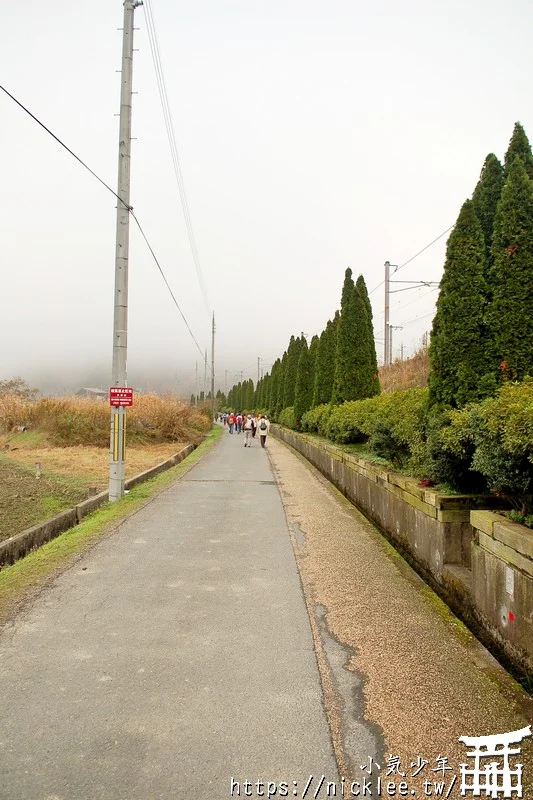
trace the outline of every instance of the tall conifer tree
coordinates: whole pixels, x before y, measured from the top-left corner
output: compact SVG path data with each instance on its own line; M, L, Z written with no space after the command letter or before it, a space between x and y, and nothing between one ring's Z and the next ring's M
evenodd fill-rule
M470 401L474 401L487 394L493 386L487 377L490 367L485 350L485 335L484 318L486 299L485 266L486 262L485 245L480 222L475 212L473 201L467 200L463 205L455 226L448 240L445 265L434 319L429 351L431 369L429 377L430 403L444 407L460 407Z
M480 222L484 237L487 260L487 266L490 270L490 257L492 242L494 220L496 212L497 204L500 198L504 180L503 175L503 167L495 154L489 153L486 158L477 184L472 197L473 206Z
M314 395L315 373L316 369L317 357L319 345L319 339L318 335L313 335L311 342L309 346L309 352L311 371L311 399L309 407L310 409L312 407L313 395Z
M368 315L364 300L353 281L351 269L347 268L346 272L341 301L341 311L337 337L334 384L332 398L332 403L338 403L365 398L373 394L373 375L367 334L368 328Z
M372 372L372 382L371 395L376 395L380 393L380 389L377 358L373 326L373 317L372 308L364 278L361 274L357 279L356 286L363 300L367 313L367 336Z
M316 358L313 396L312 407L331 402L335 365L336 341L336 335L339 316L337 311L334 320L328 322L319 339L319 343Z
M288 356L287 351L285 351L282 357L280 365L279 374L279 378L278 389L276 399L275 413L278 414L283 410L284 391L285 383L285 375Z
M302 336L297 372L294 406L294 415L296 423L299 427L303 415L311 406L313 390L312 375L312 360L306 339Z
M509 176L510 169L516 157L520 158L525 169L530 179L533 179L533 156L528 138L522 125L516 121L514 128L513 134L508 147L505 157L504 165L505 179Z
M291 336L291 338L287 352L287 358L284 376L283 409L294 405L294 401L295 393L298 362L302 344L302 338Z
M494 369L501 378L521 379L527 375L533 375L533 323L532 304L533 282L533 183L529 178L521 159L518 155L513 159L497 211L494 224L493 247L493 298L487 312L487 319Z

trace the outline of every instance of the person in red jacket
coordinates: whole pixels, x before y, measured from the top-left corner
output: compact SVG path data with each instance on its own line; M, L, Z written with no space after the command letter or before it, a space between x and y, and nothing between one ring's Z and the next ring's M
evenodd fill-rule
M236 421L235 415L231 412L228 417L229 433L233 435L233 432Z

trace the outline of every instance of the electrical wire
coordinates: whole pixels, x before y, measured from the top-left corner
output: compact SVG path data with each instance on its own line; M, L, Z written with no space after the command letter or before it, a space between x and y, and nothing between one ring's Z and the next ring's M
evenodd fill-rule
M101 178L54 133L32 113L4 87L0 85L0 89L7 95L36 122L51 136L93 176L120 202L125 206L124 202L114 190ZM137 217L133 212L133 208L129 205L128 211L136 223L163 278L166 285L177 308L180 313L189 333L204 360L205 357L178 303L152 247ZM212 368L208 364L210 372Z
M394 274L405 267L439 240L447 233L452 230L455 224L448 228L440 234L427 245L406 261L401 265L397 266L394 270L392 274ZM379 288L384 285L385 281L386 280L382 280L376 287L369 292L369 296L371 294Z
M8 91L5 87L0 85L0 89L9 97L36 122L53 138L88 171L107 189L112 193L117 200L127 207L126 204L112 188L102 179L79 157L56 135L27 108ZM128 206L128 210L131 211L131 210Z
M149 41L163 114L174 170L179 192L190 246L198 280L208 315L211 316L210 305L201 267L196 243L182 174L172 118L166 87L159 47L158 37L155 25L155 19L151 0L144 0L145 15Z

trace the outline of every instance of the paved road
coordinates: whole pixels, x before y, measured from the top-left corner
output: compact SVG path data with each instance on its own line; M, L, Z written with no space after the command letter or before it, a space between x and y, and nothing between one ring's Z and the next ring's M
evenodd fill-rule
M231 797L230 777L240 782L240 797L244 796L243 780L289 781L291 795L300 794L309 774L337 777L310 627L283 509L266 453L257 445L244 449L242 436L225 434L220 444L183 478L128 520L116 534L102 542L66 573L0 636L0 799L5 800L199 800Z

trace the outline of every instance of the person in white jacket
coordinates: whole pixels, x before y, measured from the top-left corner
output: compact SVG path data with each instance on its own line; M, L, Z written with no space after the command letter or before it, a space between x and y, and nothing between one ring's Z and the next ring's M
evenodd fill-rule
M245 436L244 446L252 447L252 442L253 424L251 415L247 415L249 416L244 416L243 425L243 429Z
M259 415L257 422L257 432L259 435L261 447L265 447L267 437L270 425L270 422L267 417L263 415Z

